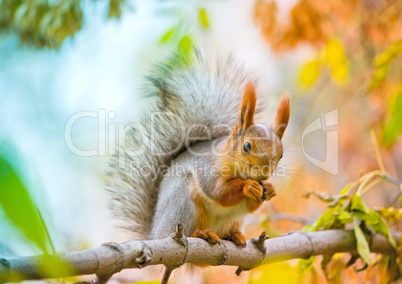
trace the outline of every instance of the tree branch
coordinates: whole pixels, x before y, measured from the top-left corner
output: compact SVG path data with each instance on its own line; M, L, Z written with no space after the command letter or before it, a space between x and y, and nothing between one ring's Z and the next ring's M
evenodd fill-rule
M35 256L10 259L0 259L0 283L32 279L53 278L59 278L77 275L95 274L101 278L107 278L125 268L140 268L145 266L162 264L170 268L178 267L184 263L194 263L212 265L221 265L240 266L238 272L251 269L260 265L298 258L307 258L314 255L331 254L338 252L354 252L356 248L356 242L353 231L345 230L329 230L306 233L296 232L263 241L256 239L248 241L246 248L242 249L229 241L222 241L221 245L211 245L205 241L197 238L177 239L171 237L159 240L133 241L120 244L112 243L103 244L100 248L57 255L71 266L72 270L54 269L43 275L43 267L48 264L49 258L42 256ZM395 254L394 250L385 237L374 233L370 246L372 252L387 254ZM393 233L395 239L399 240L401 233L397 232Z

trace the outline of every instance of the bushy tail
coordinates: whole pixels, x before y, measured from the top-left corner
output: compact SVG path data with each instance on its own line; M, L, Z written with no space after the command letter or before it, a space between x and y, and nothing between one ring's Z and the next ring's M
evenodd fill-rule
M235 64L231 58L222 59L212 58L198 51L194 51L190 59L178 54L174 60L162 65L158 66L152 76L148 78L152 85L147 95L155 97L155 103L151 107L151 111L143 115L139 125L129 132L126 138L125 145L121 145L119 156L113 159L108 173L107 189L111 196L112 201L111 206L114 213L124 221L123 226L133 232L136 238L145 239L148 235L158 194L158 185L163 174L163 169L169 166L174 157L186 149L186 135L193 137L207 137L214 139L229 135L228 125L232 127L236 124L238 110L246 82L251 79L243 70L242 66ZM191 141L192 145L199 141Z

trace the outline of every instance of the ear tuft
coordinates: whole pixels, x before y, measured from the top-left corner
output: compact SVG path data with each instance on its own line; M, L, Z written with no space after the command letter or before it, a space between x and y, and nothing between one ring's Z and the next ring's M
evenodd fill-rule
M279 138L281 139L287 127L289 121L290 113L290 97L288 93L285 93L282 97L278 106L275 119L275 130Z
M253 121L256 104L256 101L257 97L255 88L254 84L250 81L246 84L245 88L242 101L239 110L238 119L238 123L235 128L238 135L241 135L241 133L245 132L249 126L250 126L254 123Z

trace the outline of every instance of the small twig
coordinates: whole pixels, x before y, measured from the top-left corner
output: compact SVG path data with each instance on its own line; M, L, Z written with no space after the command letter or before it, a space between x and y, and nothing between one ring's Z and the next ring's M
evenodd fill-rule
M315 221L311 218L289 213L277 212L278 213L273 213L271 214L266 218L261 221L261 219L257 218L252 218L248 219L247 224L258 224L262 223L266 221L270 221L285 220L297 223L306 224L311 224Z
M371 130L370 133L374 149L375 149L375 153L378 165L379 165L380 171L384 173L385 174L387 173L384 166L379 150L379 147L376 138L374 130Z
M314 223L314 220L311 218L306 217L294 214L286 213L274 213L269 216L270 220L286 220L291 221L297 223L306 224L310 224Z
M176 226L176 232L170 237L183 246L187 246L187 240L183 232L184 227L182 223L181 223Z
M251 240L258 249L265 255L266 253L265 240L269 239L270 237L266 235L266 233L264 230L259 237L260 238L255 238L251 239Z
M176 232L171 235L171 238L185 248L185 252L181 262L179 263L165 265L165 268L163 276L160 283L163 284L167 284L172 273L174 269L175 269L181 266L185 262L187 254L188 248L188 241L186 237L183 233L183 231L184 227L182 223L179 223L176 227Z
M166 266L161 280L160 284L167 284L170 277L174 269L175 268L169 267Z
M388 181L400 187L401 193L402 191L402 181L399 180L390 176L388 176L386 177Z

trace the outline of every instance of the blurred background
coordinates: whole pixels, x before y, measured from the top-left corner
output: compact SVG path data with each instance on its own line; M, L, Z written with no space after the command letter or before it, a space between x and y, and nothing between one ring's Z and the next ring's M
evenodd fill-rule
M107 241L130 241L130 236L119 229L107 209L107 196L103 189L104 174L112 145L108 139L114 130L111 126L135 121L140 116L144 77L153 65L163 60L174 51L190 52L193 45L216 54L226 55L231 54L257 77L259 96L267 99L269 103L260 122L271 123L280 97L284 92L290 92L292 104L290 125L284 137L285 155L277 174L272 179L278 195L247 220L244 230L248 238L257 237L263 229L273 236L301 229L317 220L329 205L316 198L303 198L311 190L337 195L349 182L358 180L363 174L379 169L378 152L388 176L397 182L379 182L362 197L370 209L392 213L392 218L382 215L388 221L391 230L399 230L401 188L396 185L402 177L402 56L402 1L380 0L317 1L309 0L231 0L187 1L151 0L147 1L117 0L0 0L0 216L0 257L22 256L47 252L73 251L96 247ZM175 276L174 283L218 283L222 282L243 283L313 282L324 283L387 283L399 275L398 269L390 265L391 261L372 255L372 264L364 272L356 272L356 266L345 267L349 256L336 253L325 274L320 267L320 257L301 278L297 260L260 267L237 278L232 267L209 268L193 275L182 272ZM127 271L115 276L115 281L128 282L158 280L160 268L142 271ZM71 116L86 114L71 126ZM91 154L79 155L73 150L74 146Z

